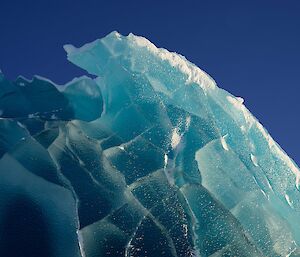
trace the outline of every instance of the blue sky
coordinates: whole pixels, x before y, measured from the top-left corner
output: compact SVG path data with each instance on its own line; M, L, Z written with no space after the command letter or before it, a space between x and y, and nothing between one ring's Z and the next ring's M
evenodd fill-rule
M300 85L299 81L300 69L300 1L257 0L247 1L208 1L194 0L177 1L111 0L104 1L98 0L35 0L2 0L0 7L0 67L8 78L13 79L19 74L29 78L36 74L46 77L60 84L86 73L68 62L62 46L68 42L78 46L104 36L115 29L123 34L132 33L144 36L157 45L182 54L212 76L217 82L219 86L245 99L245 104L269 131L274 138L295 161L300 165L300 137L299 132L300 118Z

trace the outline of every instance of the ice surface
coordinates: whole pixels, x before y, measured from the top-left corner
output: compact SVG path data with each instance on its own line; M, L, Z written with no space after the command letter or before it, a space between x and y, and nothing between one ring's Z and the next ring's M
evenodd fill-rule
M29 81L21 77L12 83L0 75L0 236L0 254L6 256L72 256L92 257L101 256L151 257L166 256L181 257L204 256L300 256L300 218L299 169L244 106L243 100L217 87L216 83L204 72L180 55L156 47L146 39L132 35L125 37L115 31L104 38L79 48L69 45L65 46L70 61L98 77L94 80L87 77L75 79L63 87L38 76Z

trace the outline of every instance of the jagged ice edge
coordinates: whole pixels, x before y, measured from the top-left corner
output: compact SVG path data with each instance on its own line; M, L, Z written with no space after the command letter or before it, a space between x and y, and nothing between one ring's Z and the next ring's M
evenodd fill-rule
M128 42L132 48L136 47L141 48L145 48L155 56L159 57L161 60L169 62L170 65L180 70L183 74L187 75L186 85L194 83L198 85L203 89L205 94L209 94L209 92L219 88L213 78L194 64L189 61L182 55L175 52L170 52L163 48L159 48L154 44L144 37L135 35L131 33L127 36ZM250 112L243 103L245 101L240 97L236 97L232 95L227 97L228 102L240 113L242 114L245 120L248 125L248 129L255 125L266 140L271 151L275 152L280 159L285 163L287 167L291 169L296 178L296 187L299 191L300 177L300 171L295 163L275 141L263 126ZM70 44L67 44L63 46L69 57L73 53L85 51L91 48L100 41L105 45L101 38L90 43L88 43L79 48L77 48ZM112 31L109 35L121 40L122 35L116 31Z

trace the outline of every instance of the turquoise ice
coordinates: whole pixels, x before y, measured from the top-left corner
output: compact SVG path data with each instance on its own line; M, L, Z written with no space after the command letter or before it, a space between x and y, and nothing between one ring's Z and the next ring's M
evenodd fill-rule
M50 228L48 239L53 247L54 256L104 257L108 256L145 257L171 256L175 257L226 256L300 256L300 197L299 190L300 172L297 166L286 154L244 105L242 98L234 96L217 86L212 78L182 56L157 47L146 39L132 34L125 37L115 31L103 38L78 48L68 45L64 47L71 62L96 76L96 80L85 77L75 79L63 87L38 76L30 81L21 77L10 83L1 74L0 83L0 191L0 231L7 221L11 210L7 207L17 195L36 204L43 214L43 218Z

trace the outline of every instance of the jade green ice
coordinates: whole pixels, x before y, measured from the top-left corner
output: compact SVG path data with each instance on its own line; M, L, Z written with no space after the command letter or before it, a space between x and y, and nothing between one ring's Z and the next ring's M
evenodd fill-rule
M78 48L71 45L64 45L69 61L87 71L93 76L76 78L65 85L57 85L49 80L36 76L31 80L20 77L10 82L0 73L0 256L117 257L219 257L223 256L242 257L293 257L300 256L300 172L297 166L271 137L266 130L243 104L243 99L235 96L218 87L210 76L180 55L157 47L146 39L132 34L125 36L114 31L105 37Z

